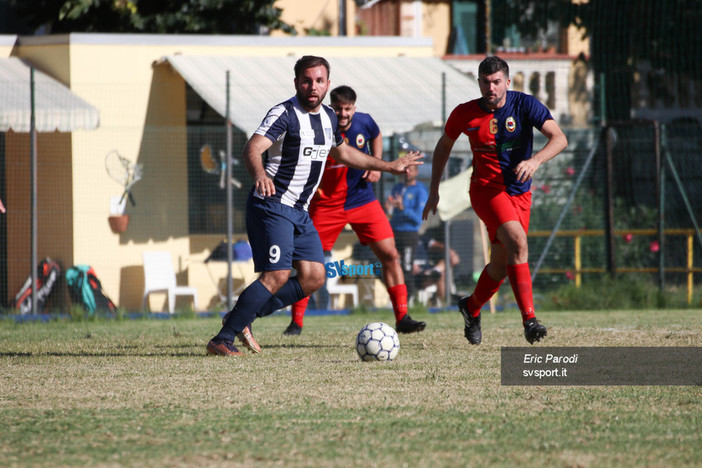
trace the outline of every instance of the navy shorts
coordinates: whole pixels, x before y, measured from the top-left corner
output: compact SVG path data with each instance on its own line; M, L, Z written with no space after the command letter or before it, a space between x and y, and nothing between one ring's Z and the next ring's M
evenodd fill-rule
M289 270L293 268L293 261L302 260L323 263L324 259L320 238L307 212L297 208L290 207L270 198L260 199L250 194L247 199L246 220L248 238L252 248L255 271Z

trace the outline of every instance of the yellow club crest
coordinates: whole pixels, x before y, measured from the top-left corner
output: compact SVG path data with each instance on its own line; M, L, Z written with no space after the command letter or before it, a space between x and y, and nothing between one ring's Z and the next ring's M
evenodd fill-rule
M365 139L364 135L360 134L358 134L356 138L356 146L359 148L363 148L365 144Z

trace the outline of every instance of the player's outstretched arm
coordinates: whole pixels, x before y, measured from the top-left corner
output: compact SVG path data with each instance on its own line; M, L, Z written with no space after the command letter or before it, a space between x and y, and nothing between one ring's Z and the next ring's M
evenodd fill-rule
M264 196L270 196L275 194L275 188L272 179L266 174L263 162L263 153L272 146L272 142L267 138L261 135L254 134L244 146L243 155L244 165L254 181L255 190L260 194Z
M409 166L424 164L420 159L424 156L417 151L411 152L402 157L390 162L368 155L344 143L332 149L330 154L336 160L350 167L358 169L374 170L388 172L392 173L396 175L404 174Z

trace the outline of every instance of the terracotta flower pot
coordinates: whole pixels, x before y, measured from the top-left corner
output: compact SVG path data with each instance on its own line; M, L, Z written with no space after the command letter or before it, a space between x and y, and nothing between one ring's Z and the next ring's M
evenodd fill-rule
M129 216L125 214L121 215L115 216L108 216L108 221L111 229L113 233L121 233L126 231L128 224L129 220Z

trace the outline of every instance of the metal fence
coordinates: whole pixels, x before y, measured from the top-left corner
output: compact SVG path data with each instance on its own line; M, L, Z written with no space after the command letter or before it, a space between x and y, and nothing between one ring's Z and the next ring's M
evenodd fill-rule
M213 110L185 81L170 70L155 68L153 82L92 83L73 81L72 89L102 110L98 130L79 128L71 132L41 131L33 141L31 133L9 129L0 133L0 197L8 211L0 216L0 305L7 309L33 269L32 242L37 242L37 260L51 256L65 269L76 264L93 265L106 290L120 306L130 310L141 308L143 284L142 251L163 249L171 252L178 283L195 285L204 295L203 309L221 301L221 271L214 275L206 260L231 227L234 240L246 239L244 216L245 199L252 182L239 158L248 135L234 127L230 142L225 118ZM702 211L698 201L702 195L702 136L698 98L702 93L699 78L686 77L672 63L669 70L660 65L650 76L669 71L679 85L671 90L670 104L662 107L660 99L635 100L631 115L647 115L647 120L608 121L596 111L605 95L603 78L585 92L589 119L557 116L568 136L569 148L538 171L533 187L532 231L550 234L530 236L530 258L537 288L547 289L575 282L585 282L594 275L641 274L660 286L686 285L689 302L702 260L702 241L698 226ZM442 128L426 125L401 135L387 135L385 158L397 157L396 141L400 136L426 153L427 164L421 170L426 183L430 168L431 153ZM143 177L130 189L134 203L122 198L125 186L109 175L107 159L114 152L125 158L132 169L138 165ZM472 274L483 269L478 259L481 246L478 240L466 247L455 289L462 291L472 288ZM64 310L71 305L63 275L49 299L49 310ZM227 224L227 185L221 168L229 144L232 152L231 225ZM463 137L449 165L451 173L465 169L472 157ZM635 90L615 81L611 86L637 96L660 94L659 82L651 79L647 88L639 80ZM381 199L396 179L388 175L375 187ZM9 102L12 87L2 86L0 97ZM433 105L441 106L441 87L437 83ZM643 65L639 61L629 74L640 78ZM535 149L544 144L543 137L535 131ZM465 239L454 239L452 246L465 245ZM386 83L379 96L392 92ZM570 125L575 120L588 122L585 126ZM36 166L31 165L33 149L36 153ZM677 236L674 230L695 235ZM36 178L36 192L32 188L33 174Z

